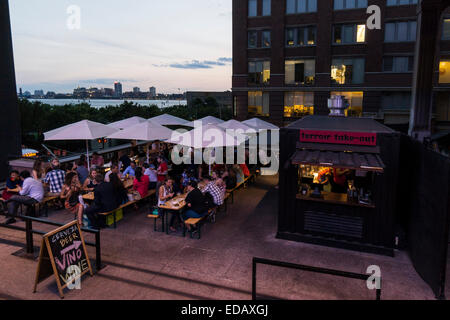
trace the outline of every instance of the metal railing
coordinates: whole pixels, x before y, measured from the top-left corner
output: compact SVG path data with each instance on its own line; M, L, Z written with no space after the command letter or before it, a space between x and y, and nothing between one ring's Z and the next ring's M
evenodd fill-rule
M254 257L252 267L252 299L257 301L256 284L257 277L256 279L257 264L262 264L280 267L285 268L301 270L310 272L330 275L347 278L362 280L367 281L372 276L367 274L360 274L356 273L337 270L323 268L303 265L279 261L277 261ZM376 300L381 300L381 275L379 281L380 287L376 289Z
M53 226L60 227L64 226L65 224L44 219L27 216L18 216L17 218L25 221L25 227L16 226L12 225L8 225L3 223L0 224L0 227L25 232L26 238L26 245L25 249L27 254L34 254L33 234L44 235L48 233L43 231L33 229L33 222L40 223ZM97 271L101 270L104 266L102 264L101 253L100 230L81 227L81 230L84 232L90 233L95 235L95 242L85 241L85 244L89 246L95 247L96 251L96 267ZM0 215L7 216L3 213L0 213Z

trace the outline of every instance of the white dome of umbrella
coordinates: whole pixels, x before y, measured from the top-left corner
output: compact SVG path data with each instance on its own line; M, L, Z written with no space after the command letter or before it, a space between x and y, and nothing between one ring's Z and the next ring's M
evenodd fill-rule
M200 122L203 126L210 125L218 125L224 123L224 121L215 117L211 116L207 116L207 117L187 123L186 126L194 127L195 126L195 122Z
M253 128L257 130L279 130L279 127L276 126L270 123L265 121L258 118L251 118L253 119L246 120L242 122L244 124Z
M128 128L132 126L146 121L147 120L141 117L135 116L126 119L115 122L109 124L107 125L116 129L122 130Z
M163 114L163 115L158 116L148 119L148 120L152 121L161 125L178 125L185 126L188 122L188 121L181 118L177 117L167 114Z
M173 131L159 124L149 120L147 121L137 124L108 136L108 138L113 139L141 140L144 141L165 140L171 138Z

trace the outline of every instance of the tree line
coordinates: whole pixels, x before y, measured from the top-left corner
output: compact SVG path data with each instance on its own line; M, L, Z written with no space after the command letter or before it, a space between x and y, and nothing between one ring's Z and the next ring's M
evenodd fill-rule
M63 126L83 120L88 120L106 124L137 116L147 119L166 113L175 116L191 121L211 115L226 121L232 118L232 110L229 108L220 108L216 100L211 97L207 97L204 102L200 99L194 100L192 106L182 105L177 105L169 107L161 108L155 105L145 106L126 101L118 106L111 106L99 108L91 107L88 103L70 104L54 106L37 101L32 102L26 99L19 99L19 107L21 119L22 143L27 146L39 148L44 138L43 133Z

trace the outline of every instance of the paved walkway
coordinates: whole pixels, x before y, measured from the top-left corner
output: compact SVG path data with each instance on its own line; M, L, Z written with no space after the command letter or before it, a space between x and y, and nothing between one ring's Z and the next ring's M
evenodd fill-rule
M227 215L219 214L216 223L205 225L201 241L153 232L153 221L147 218L145 212L126 212L124 220L118 224L118 229L107 229L102 231L102 259L107 266L93 277L85 276L82 282L82 290L66 291L66 299L251 299L251 261L254 256L361 273L365 273L367 266L380 265L383 277L383 299L434 299L434 294L414 270L406 253L398 252L394 258L318 246L275 239L277 224L277 205L278 191L274 187L277 177L258 177L257 183L236 193L234 204L229 206ZM289 299L374 299L375 292L367 290L364 282L314 274L306 272L261 266L258 270L258 292L265 295ZM24 246L25 233L0 228L0 299L59 299L54 278L49 278L38 286L38 293L31 293L38 261L29 260L11 255ZM71 216L61 210L50 214L50 220L69 221ZM87 247L91 259L95 257L95 249ZM40 245L40 237L35 236L35 244ZM47 227L37 225L40 229L51 230Z

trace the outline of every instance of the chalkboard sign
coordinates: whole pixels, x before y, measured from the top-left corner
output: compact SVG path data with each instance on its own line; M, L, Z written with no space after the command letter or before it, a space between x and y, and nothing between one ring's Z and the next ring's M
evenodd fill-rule
M54 273L61 298L64 298L63 291L64 288L72 285L88 272L93 275L92 270L86 249L84 239L77 221L74 221L70 223L44 235L42 241L34 290L36 293L37 284L46 279Z

